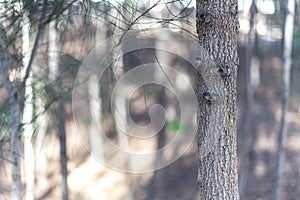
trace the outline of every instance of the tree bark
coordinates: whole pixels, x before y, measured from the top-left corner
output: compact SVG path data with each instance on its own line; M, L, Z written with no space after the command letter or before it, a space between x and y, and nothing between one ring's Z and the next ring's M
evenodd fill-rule
M57 111L58 119L58 130L60 146L60 161L61 169L62 181L61 185L62 191L62 200L67 200L69 199L68 184L67 180L68 176L67 161L67 149L66 138L65 119L64 100L61 98L63 98L62 96L58 103Z
M91 119L91 123L89 127L90 141L91 149L91 153L94 158L93 159L104 161L104 153L103 144L102 133L99 134L99 129L100 131L99 125L101 121L101 101L99 97L98 80L98 79L97 75L91 75L89 78L89 103L90 111L89 111L92 117Z
M42 99L38 96L36 101L36 110L38 114L38 119L37 117L36 122L38 126L36 130L35 147L35 153L36 163L39 163L36 165L37 177L38 177L37 181L37 185L41 188L45 188L47 184L47 161L45 144L45 140L48 124L48 119L49 121L47 114L45 113L44 106Z
M26 193L26 200L34 200L34 163L35 157L34 159L33 141L32 143L33 131L32 121L33 115L33 99L32 78L29 74L29 77L25 81L25 97L23 117L24 129L24 167L25 171ZM22 43L23 41L22 47L23 61L22 59L24 70L27 71L25 67L28 67L29 61L31 56L30 51L30 36L29 38L30 30L30 24L27 14L25 10L23 16L22 35Z
M10 110L9 109L10 115L10 131L9 135L11 155L11 176L12 180L11 187L11 199L16 200L21 200L22 196L21 168L20 158L21 154L21 123L20 119L21 107L19 102L20 100L20 93L15 86L14 80L10 80L10 67L14 66L14 61L9 54L9 48L6 43L8 40L8 36L6 31L8 26L9 22L7 18L5 18L5 13L8 11L4 8L5 9L0 9L0 14L1 18L3 18L0 22L1 35L0 40L0 50L1 48L0 57L0 62L1 70L4 82L4 86L7 94Z
M276 158L276 169L273 199L275 200L279 200L281 195L282 176L284 163L284 149L285 141L287 133L286 121L286 117L288 106L289 97L290 89L290 75L292 59L291 57L292 53L293 37L294 27L295 5L295 0L287 0L287 7L286 11L287 11L285 23L284 38L284 52L283 58L284 62L283 71L283 83L282 106L282 111L280 129L278 137L278 144Z
M254 22L254 15L258 12L254 0L252 2L250 9L250 27L248 35L248 41L246 51L246 96L245 105L243 129L243 134L241 140L241 145L240 170L239 189L240 199L244 199L246 191L246 187L247 183L249 167L249 154L251 150L254 143L253 136L251 131L252 117L252 107L254 88L252 80L253 73L252 75L251 71L252 63L253 49L255 41Z
M56 110L58 123L58 131L60 147L60 160L62 180L61 184L62 194L62 200L68 200L69 198L68 187L67 176L68 178L67 159L66 137L65 122L64 97L64 95L61 86L62 82L59 76L60 71L58 62L59 58L58 51L58 34L55 28L55 21L51 21L49 27L49 62L50 80L55 81L54 88L59 98L57 108Z
M11 172L12 181L11 186L11 199L16 200L21 200L22 194L21 171L20 161L21 151L21 132L20 128L21 124L20 119L20 108L21 110L19 103L19 92L15 91L12 85L12 82L10 82L9 77L8 66L13 62L9 62L9 60L4 60L2 62L5 72L5 79L4 83L7 94L9 98L10 112L10 139L11 159L11 163L12 167Z
M238 16L238 8L237 1L221 0L203 1L197 0L197 29L199 41L199 50L196 62L198 70L196 85L196 93L199 101L198 122L198 150L199 168L198 173L199 199L203 200L214 199L229 199L234 200L239 199L238 188L237 155L236 132L236 112L237 108L236 103L237 96L236 92L237 70L238 65L237 44L237 36L239 27Z
M154 54L155 61L161 68L156 70L154 75L157 80L164 80L165 76L167 76L163 70L163 66L171 66L171 58L169 53L160 49L167 49L167 46L170 41L170 37L171 37L169 28L167 24L162 24L163 28L157 33L156 48L157 48ZM161 196L165 182L166 175L163 170L156 170L153 173L152 182L150 188L149 199L158 198ZM164 153L163 149L165 145L166 141L166 124L164 124L163 128L158 132L157 137L157 151L155 161L155 169L159 167L161 162L163 162L164 157ZM167 100L166 90L163 85L162 88L160 88L156 91L158 95L157 103L165 108L166 108ZM166 20L169 16L165 14L168 11L163 10L162 18Z

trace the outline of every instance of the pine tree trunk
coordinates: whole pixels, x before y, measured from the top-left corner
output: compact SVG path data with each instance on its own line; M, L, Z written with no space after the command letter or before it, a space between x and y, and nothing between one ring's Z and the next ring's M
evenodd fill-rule
M253 93L254 91L252 78L253 74L251 73L252 63L253 49L255 41L254 22L254 15L256 14L257 10L254 0L252 2L250 9L250 27L248 35L248 42L246 52L246 92L245 109L244 114L243 133L241 141L241 152L239 185L239 189L240 199L244 199L246 191L247 180L248 178L249 156L250 151L252 150L250 144L254 144L253 137L251 130L252 116L252 111Z
M120 91L114 100L114 108L113 108L115 124L119 147L124 151L130 151L130 137L126 134L128 134L128 125L126 101L126 97ZM133 8L124 3L120 9L123 14L118 14L119 11L115 10L111 13L116 15L115 22L114 32L112 35L118 42L122 36L121 36L124 29L128 28L126 22L127 20L131 18L130 14L134 13ZM114 53L113 58L114 74L113 79L122 74L119 72L123 72L123 76L126 72L124 66L123 56L117 57L124 54L121 47L118 53ZM130 173L127 173L126 178L127 191L124 197L125 200L129 200L134 199L134 184L132 176ZM130 157L126 155L123 159L124 159L124 170L131 170L131 162ZM120 41L120 47L124 41Z
M12 179L11 188L11 199L17 200L21 200L22 193L21 172L20 160L21 152L21 131L20 129L21 125L20 118L20 114L19 93L15 89L12 82L9 79L9 66L13 63L11 59L3 55L1 55L0 59L4 81L4 85L8 98L10 109L10 133L9 137L10 139L11 161L11 175ZM1 46L4 44L0 44Z
M38 119L37 117L36 122L38 126L36 132L35 147L36 163L38 163L36 166L37 175L38 179L37 180L37 184L40 188L44 189L46 187L47 183L47 162L45 146L44 140L46 135L48 124L48 117L46 113L44 113L44 107L42 99L39 97L37 97L37 105L36 110L38 114Z
M287 11L285 23L284 38L284 53L283 57L284 61L283 72L283 83L282 106L282 111L280 129L278 137L278 144L276 158L276 166L274 191L273 200L279 200L281 195L282 176L284 164L284 149L285 141L287 133L286 126L286 117L288 106L290 87L290 75L292 59L291 57L292 53L293 37L294 28L295 6L295 0L287 0L287 7L286 11Z
M33 119L33 98L32 81L32 77L29 76L26 80L25 87L25 97L23 117L24 129L24 166L25 170L26 192L26 200L33 200L34 198L34 153L32 140L33 134L32 117ZM30 51L30 36L29 38L30 30L30 23L26 11L23 15L22 38L22 42L23 66L25 70L28 65L31 56Z
M18 96L19 96L18 92L14 91L12 84L9 79L9 74L8 70L5 70L5 83L4 81L6 91L8 96L9 96L10 114L10 139L11 159L11 163L12 167L11 172L12 181L11 188L11 199L16 200L21 200L22 193L21 172L20 160L21 152L21 132L20 128L21 124L20 119L20 109L19 100ZM4 65L10 63L6 61ZM8 69L8 65L3 67Z
M171 67L171 58L169 53L160 49L167 49L167 45L169 44L171 35L169 28L167 24L163 24L163 26L157 34L156 46L155 57L155 62L161 67L155 70L155 74L154 75L156 80L161 80L159 81L165 80L167 72L163 71L163 66ZM151 182L149 197L150 199L155 198L160 198L162 193L165 182L165 175L164 171L160 170L155 170L153 173L152 184ZM166 141L166 124L164 124L163 128L158 132L157 137L157 151L154 165L155 164L154 168L157 169L163 161L164 157L164 153L163 149L165 145ZM167 100L166 90L163 85L161 89L160 87L157 92L158 96L157 103L165 108L166 108ZM164 19L170 17L167 15L162 15ZM166 12L168 11L162 10Z
M61 185L62 191L62 200L68 200L69 198L67 176L68 178L67 160L66 135L65 122L65 118L64 101L62 96L58 103L57 111L58 119L58 130L60 146L60 161L61 169L62 181Z
M99 93L101 101L101 106L102 124L107 124L109 132L108 130L107 136L111 138L115 138L117 135L115 128L115 123L113 118L112 103L111 95L113 90L115 79L114 74L113 57L112 53L108 52L112 50L113 44L108 42L109 40L105 42L106 46L106 48L107 58L105 55L105 61L104 65L106 66L108 65L100 78L100 88L99 86L100 91ZM112 37L114 33L114 27L113 23L116 23L113 21L109 21L112 20L109 15L113 16L117 16L116 15L115 13L105 13L104 17L105 23L104 21L105 40Z
M2 51L0 54L0 59L1 73L3 77L4 81L4 85L8 98L9 105L10 109L10 131L9 138L10 142L11 158L11 176L12 180L11 187L11 199L16 200L21 200L22 196L21 168L20 158L21 154L21 124L20 117L21 109L19 101L20 99L20 94L14 86L13 80L10 80L10 74L9 69L14 63L11 57L5 53L9 52L7 48L7 44L5 43L7 40L7 35L3 34L0 38L0 47ZM0 16L4 18L3 19L0 25L1 31L5 30L9 22L3 17L5 13L5 9L1 10Z
M11 129L10 136L10 142L12 157L12 183L11 187L12 187L11 195L12 199L17 200L21 200L22 193L21 172L20 160L21 152L21 140L20 119L20 107L17 96L18 96L17 92L13 93L10 92L9 95L13 95L9 98L10 108L11 121L10 125Z
M51 80L55 81L54 84L55 90L59 98L57 107L56 111L57 115L58 127L58 131L60 147L60 158L61 172L62 180L61 184L62 194L62 200L69 200L67 177L68 177L67 162L67 156L66 139L65 120L64 99L64 95L61 86L62 82L61 81L61 77L59 77L60 72L58 62L59 58L58 51L58 34L55 28L55 21L51 21L49 27L49 66L50 76Z
M199 41L199 50L196 62L198 69L196 87L196 91L199 103L198 122L198 144L199 162L198 181L200 200L219 199L227 199L234 200L239 199L238 188L237 155L236 132L236 112L237 108L236 103L237 96L236 92L237 70L238 65L237 44L237 34L239 29L237 0L232 1L226 0L204 1L197 0L197 29Z
M98 80L98 79L97 75L91 75L89 78L89 97L90 115L92 116L91 123L89 128L90 137L91 153L94 158L93 159L99 160L103 161L104 159L103 139L101 138L103 137L101 131L99 134L100 127L99 129L99 125L101 122L101 101L99 97Z

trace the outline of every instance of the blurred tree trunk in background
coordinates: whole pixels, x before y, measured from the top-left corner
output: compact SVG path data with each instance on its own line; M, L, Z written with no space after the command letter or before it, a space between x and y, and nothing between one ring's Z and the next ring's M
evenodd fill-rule
M91 121L89 127L91 156L91 160L96 162L103 161L104 157L103 141L102 134L103 134L100 127L102 116L102 111L101 106L102 104L100 96L99 78L96 71L95 73L90 75L89 80L88 88L89 94L89 108L90 116L92 116ZM85 20L84 27L86 27L86 31L83 36L84 46L84 52L87 52L83 55L86 56L94 49L98 43L105 41L105 31L103 31L104 25L105 24L95 19L93 24L93 15L88 15ZM98 69L91 69L94 70Z
M102 122L107 123L110 125L110 131L109 135L114 134L115 130L114 122L112 114L111 101L111 96L115 79L113 69L113 59L112 55L108 55L112 57L106 58L105 59L106 61L105 66L109 65L103 73L103 74L100 79L101 82L100 87L101 110L102 112ZM113 24L110 24L111 20L109 17L108 13L105 13L104 16L105 23L105 27L104 29L106 34L105 39L111 38L113 35L115 28ZM112 44L108 44L108 41L107 44L107 50L113 49L112 48Z
M170 40L170 32L168 23L163 23L161 29L157 33L156 48L154 54L155 59L156 63L160 66L160 69L156 69L154 74L155 80L159 80L161 81L165 80L166 76L167 76L165 71L164 66L171 66L171 54L160 49L167 49L168 45L171 41ZM150 195L150 199L156 198L160 198L164 190L163 188L165 184L165 172L162 170L155 170L153 176ZM158 132L157 137L157 151L155 161L155 169L159 168L161 161L162 163L164 158L163 156L164 152L163 149L165 145L166 141L166 122L162 129ZM157 94L158 94L157 103L162 106L166 109L167 99L166 90L164 86L163 86L158 89ZM165 8L161 17L163 19L168 19L169 17Z
M94 158L90 157L93 159L99 160L103 161L104 157L104 152L103 145L101 127L100 129L99 125L101 122L101 101L99 97L98 80L98 78L96 74L95 75L91 75L89 78L89 89L88 87L89 95L89 99L90 115L92 116L91 121L89 127L90 136L91 154Z
M251 129L252 117L252 110L253 94L254 90L253 86L252 79L253 74L251 74L252 60L254 44L255 44L254 16L258 12L254 0L252 0L252 3L250 7L250 25L246 50L246 95L244 117L243 130L241 146L240 169L239 190L240 198L243 199L245 198L245 192L248 176L249 158L249 154L252 149L251 147L254 146ZM250 148L250 144L252 144L251 146ZM257 133L252 133L255 134Z
M36 103L36 109L38 118L36 120L37 127L36 131L35 146L36 163L38 163L36 166L36 170L37 184L40 188L44 189L44 188L47 184L47 166L46 149L44 141L46 135L48 124L48 120L49 120L46 113L44 113L45 111L45 106L41 96L37 96Z
M34 200L34 172L35 166L34 164L35 160L33 146L33 103L34 105L33 98L33 89L32 85L33 83L32 79L31 72L25 83L25 91L24 106L23 113L24 135L24 161L25 177L26 187L25 192L26 200ZM26 71L26 67L28 67L29 61L31 56L30 39L30 23L27 12L24 11L22 19L22 51L23 57L22 61L24 70Z
M237 36L239 27L238 14L238 5L237 0L231 1L227 0L211 1L205 1L197 0L197 29L199 41L199 54L196 60L198 71L196 85L196 93L199 101L198 124L198 155L199 162L198 181L200 200L217 199L228 199L235 200L239 199L238 188L237 155L236 132L236 116L237 112L236 99L237 99L236 88L238 62L237 47Z
M21 171L20 159L21 151L21 125L20 118L21 110L19 102L19 98L20 94L13 85L15 84L10 79L9 65L10 66L14 64L11 58L8 58L8 55L1 55L0 61L1 61L2 72L4 76L4 85L8 98L10 109L10 133L9 137L10 139L11 159L11 163L12 167L11 172L12 181L11 186L11 199L17 200L21 200L22 194Z
M135 10L135 6L136 8L135 2L125 1L117 8L121 11L113 10L116 12L115 16L114 28L115 30L112 35L115 39L115 41L120 41L120 48L118 52L114 51L113 60L113 74L116 79L120 76L125 74L128 71L125 71L125 64L123 58L123 51L122 46L125 40L124 38L122 39L124 32L123 30L129 29L128 25L134 16ZM128 136L128 120L127 111L126 102L126 98L120 91L114 100L114 111L113 109L114 114L117 137L118 137L118 144L120 148L126 151L130 151L130 146L129 142L130 136ZM124 197L125 200L129 200L134 199L134 186L132 175L131 173L127 173L126 178L127 191ZM126 156L124 165L124 169L129 170L131 166L131 162L130 157Z
M282 106L282 110L280 129L278 137L278 144L276 158L276 171L273 198L273 200L279 200L281 196L282 176L284 165L284 149L286 136L287 132L286 121L286 116L288 107L290 88L290 78L292 58L292 52L293 38L294 28L295 6L295 0L287 0L287 4L284 34L284 40L283 59L284 63L283 68L283 73L282 77L283 81Z
M12 74L13 69L16 64L11 55L11 54L16 53L14 49L10 49L9 44L7 44L9 37L15 37L18 32L16 29L15 32L9 34L7 31L8 30L8 26L10 23L8 18L7 20L7 15L9 12L8 6L14 6L10 3L6 3L8 4L6 8L0 8L0 59L1 73L3 77L4 87L8 98L10 119L9 128L10 153L11 171L11 176L12 180L11 185L11 199L17 200L21 200L22 196L21 170L20 155L21 157L21 120L20 122L21 107L20 103L21 93L16 86L16 82L17 76Z
M49 74L50 78L53 82L54 88L56 95L59 99L58 98L58 103L56 109L56 117L58 124L58 132L60 147L60 160L62 180L61 184L62 192L62 200L68 200L68 186L67 179L68 175L67 162L67 158L66 135L65 124L66 118L65 120L64 100L64 96L62 86L61 74L59 66L59 60L58 33L56 29L56 22L52 21L49 25L49 46L48 50L49 62Z
M95 159L98 161L103 161L104 159L104 154L102 134L100 126L101 120L101 100L99 97L99 90L100 92L98 85L98 77L96 73L95 75L91 75L89 78L89 89L88 87L89 95L89 105L90 109L89 111L91 116L92 116L89 128L90 135L91 155L91 159Z

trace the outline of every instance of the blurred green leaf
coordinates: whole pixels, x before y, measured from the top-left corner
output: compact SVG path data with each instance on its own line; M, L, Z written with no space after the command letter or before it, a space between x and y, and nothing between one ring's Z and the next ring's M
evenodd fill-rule
M172 132L178 133L176 132L180 131L188 130L186 129L188 128L186 124L181 123L181 121L177 119L174 120L169 122L167 122L167 127L166 125L167 131Z

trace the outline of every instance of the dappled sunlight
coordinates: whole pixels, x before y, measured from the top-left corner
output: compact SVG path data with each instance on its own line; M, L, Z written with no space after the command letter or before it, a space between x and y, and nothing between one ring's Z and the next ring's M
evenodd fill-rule
M258 177L262 177L265 176L266 173L269 168L266 164L266 163L262 161L258 161L255 166L254 173L254 175Z

